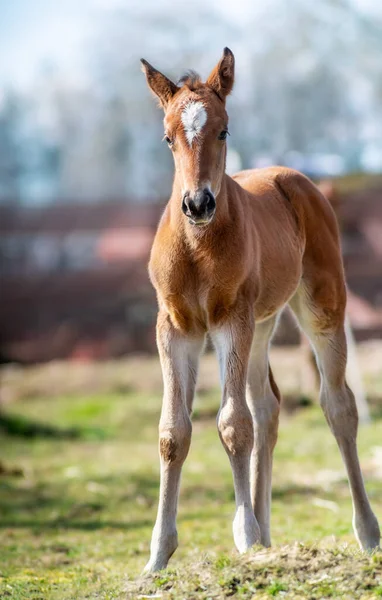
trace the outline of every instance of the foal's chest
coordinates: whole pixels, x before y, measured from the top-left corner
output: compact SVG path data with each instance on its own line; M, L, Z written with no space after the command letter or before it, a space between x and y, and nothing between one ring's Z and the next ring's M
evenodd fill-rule
M161 310L165 311L169 314L174 326L184 334L196 334L204 332L222 323L228 316L236 301L239 285L237 280L233 280L228 269L212 263L206 263L202 261L196 262L180 253L176 260L171 260L171 257L162 256L162 267L159 271L150 264L150 270L151 278L156 289Z

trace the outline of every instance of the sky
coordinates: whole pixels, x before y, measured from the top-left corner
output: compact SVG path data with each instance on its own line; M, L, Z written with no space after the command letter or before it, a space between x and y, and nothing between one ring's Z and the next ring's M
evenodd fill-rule
M10 86L23 89L28 87L44 68L53 68L58 65L61 71L67 71L72 78L86 76L86 46L96 26L102 23L102 18L105 12L121 7L133 9L138 0L66 0L62 2L55 2L51 0L0 0L0 86ZM227 15L238 24L244 23L249 7L252 13L263 8L263 0L210 0L210 4ZM382 12L381 0L350 0L353 5L366 14L373 15ZM153 0L140 0L139 5L146 4L148 11ZM298 0L302 2L309 2L312 0Z
M93 2L86 0L77 1L73 0L65 0L65 2L50 2L46 0L0 0L0 85L11 84L17 87L27 86L44 67L57 64L64 69L73 70L73 66L81 67L82 48L91 32Z

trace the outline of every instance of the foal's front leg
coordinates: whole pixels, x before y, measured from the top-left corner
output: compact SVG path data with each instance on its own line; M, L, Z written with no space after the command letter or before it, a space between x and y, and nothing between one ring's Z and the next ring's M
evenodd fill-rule
M160 313L158 317L157 330L157 341L163 375L164 389L162 409L159 426L160 486L159 502L156 522L153 531L151 543L150 559L145 568L145 572L157 571L166 567L169 559L176 549L178 544L177 538L176 519L180 479L182 466L188 453L191 439L191 424L190 415L195 387L198 362L199 355L203 344L203 339L189 339L182 336L174 328L167 314Z
M218 429L221 440L230 460L233 476L235 492L236 510L233 526L233 534L236 547L242 553L261 540L260 529L252 508L250 489L250 461L253 444L253 428L252 417L246 401L245 393L248 361L253 331L252 319L250 313L246 319L233 320L218 331L213 333L212 337L218 353L223 391L221 406L218 416Z

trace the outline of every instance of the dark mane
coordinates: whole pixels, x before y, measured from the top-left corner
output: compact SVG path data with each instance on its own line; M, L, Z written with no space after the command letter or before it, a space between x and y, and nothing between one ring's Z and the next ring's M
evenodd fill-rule
M202 83L199 74L192 70L187 70L178 81L177 84L180 87L184 85L185 85L192 91L194 91L198 89Z

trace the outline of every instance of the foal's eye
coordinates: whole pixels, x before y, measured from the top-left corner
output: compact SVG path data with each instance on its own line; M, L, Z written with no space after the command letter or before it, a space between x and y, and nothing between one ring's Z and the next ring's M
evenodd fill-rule
M227 136L228 134L229 136L229 132L227 130L223 130L223 132L222 130L218 136L218 139L221 140L226 140Z
M165 140L167 144L171 147L173 145L173 141L170 137L165 135L163 139L164 142Z

